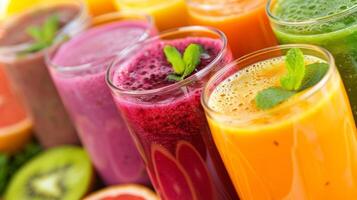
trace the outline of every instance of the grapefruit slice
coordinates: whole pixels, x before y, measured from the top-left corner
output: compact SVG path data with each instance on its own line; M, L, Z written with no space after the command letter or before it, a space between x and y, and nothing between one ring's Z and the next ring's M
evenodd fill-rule
M153 144L152 147L152 157L155 173L159 186L160 192L164 199L172 199L193 200L197 200L196 195L193 189L193 186L188 176L183 168L167 150L160 146Z
M8 81L0 65L0 153L13 153L19 150L27 143L31 136L32 123L25 110L24 106L11 89Z
M177 160L181 164L188 175L193 185L195 186L197 197L200 200L211 200L215 199L212 180L209 173L204 161L197 150L188 142L184 141L180 141L177 146L176 153Z
M139 185L131 184L126 184L128 185L123 185L113 186L106 188L92 194L84 199L85 200L159 200L157 196L149 189L143 186Z

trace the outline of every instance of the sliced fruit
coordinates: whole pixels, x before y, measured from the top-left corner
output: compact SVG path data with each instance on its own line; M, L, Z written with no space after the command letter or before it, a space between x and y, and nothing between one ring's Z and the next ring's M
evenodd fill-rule
M0 153L13 153L21 149L29 140L31 136L32 127L32 123L27 114L23 105L19 99L14 93L10 86L5 74L0 65Z
M52 149L40 154L30 161L17 172L11 181L9 186L5 194L5 199L8 200L31 199L48 200L46 199L65 200L79 200L86 194L90 187L93 179L93 170L88 155L82 148L67 146Z
M144 186L132 184L129 184L125 185L121 185L109 187L101 190L83 199L86 200L157 200L159 199L154 192Z
M158 181L160 192L163 197L168 200L172 199L193 200L197 200L196 195L193 189L193 186L188 176L182 167L168 151L162 147L158 145L152 145L152 159L154 166L155 174Z
M178 161L184 169L188 175L192 183L195 187L196 192L198 200L210 200L215 199L214 194L213 183L207 168L204 161L195 147L188 142L184 141L180 141L177 146L176 153L176 157Z

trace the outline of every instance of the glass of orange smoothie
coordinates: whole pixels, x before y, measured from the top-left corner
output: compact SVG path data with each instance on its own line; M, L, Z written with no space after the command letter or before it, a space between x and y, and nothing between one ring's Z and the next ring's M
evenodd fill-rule
M215 27L223 31L227 36L234 55L237 58L257 50L278 44L277 43L269 24L265 9L266 0L190 0L186 0L188 5L189 15L189 23L192 25L203 25Z
M142 12L151 15L155 18L156 25L160 31L164 30L188 25L188 19L187 8L184 0L114 0L116 4L118 9L126 11L138 12Z
M228 65L211 78L204 90L202 101L213 136L215 142L236 189L243 200L267 199L312 199L316 200L343 199L357 199L357 150L356 129L346 93L340 77L336 69L333 58L329 52L319 47L307 45L289 45L269 48L250 54ZM328 68L321 80L311 87L295 94L286 101L268 110L258 110L255 98L258 92L278 84L280 78L286 73L285 53L292 48L298 48L303 52L305 64L318 63L324 63Z

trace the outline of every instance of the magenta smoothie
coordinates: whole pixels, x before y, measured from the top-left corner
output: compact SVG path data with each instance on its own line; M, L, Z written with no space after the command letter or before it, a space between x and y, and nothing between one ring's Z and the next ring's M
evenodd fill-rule
M200 99L202 87L212 73L231 60L231 53L224 50L222 40L205 37L187 37L173 40L157 40L132 53L127 61L114 63L108 75L109 82L120 91L145 93L145 95L134 94L133 96L117 93L114 88L113 93L118 109L122 111L133 134L136 138L138 147L143 153L148 172L156 190L164 200L188 200L195 199L199 200L238 199L212 141L205 117L200 103ZM168 75L173 72L171 65L167 62L162 48L169 44L175 47L182 53L187 46L192 43L201 45L205 50L201 57L201 61L194 75L187 79L188 83L179 82L175 83L167 79Z
M46 66L44 56L45 49L34 51L27 51L28 47L35 43L34 39L28 34L27 30L29 27L42 26L52 16L57 16L59 25L59 29L57 33L71 27L71 31L75 31L79 28L78 21L88 18L86 11L79 2L71 0L63 1L61 3L47 2L46 6L36 7L17 16L4 20L0 28L0 63L4 68L12 84L22 98L33 120L35 135L41 144L46 147L50 147L68 144L80 144L74 127L61 101L57 91L52 81ZM55 45L51 45L51 48Z
M139 183L148 184L148 181L143 163L126 126L121 116L116 108L108 87L105 81L105 71L114 54L119 52L132 44L148 37L153 28L149 23L141 21L131 20L114 22L88 29L62 45L56 52L52 53L50 66L52 76L62 99L79 133L82 142L86 149L89 153L96 168L103 179L107 184L134 183Z

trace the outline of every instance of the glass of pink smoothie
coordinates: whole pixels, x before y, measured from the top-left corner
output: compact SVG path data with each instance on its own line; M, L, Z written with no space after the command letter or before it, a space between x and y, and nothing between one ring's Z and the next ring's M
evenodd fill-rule
M107 81L110 87L117 106L126 120L147 167L147 171L156 190L163 200L221 200L238 199L211 137L200 101L202 87L213 73L232 60L232 55L227 45L226 37L221 31L207 27L192 26L194 27L184 27L168 31L134 46L119 55L112 63L107 74ZM204 52L200 56L200 63L193 75L179 82L168 81L167 76L174 71L163 53L163 47L168 44L174 46L182 53L187 46L192 43L202 45Z
M73 35L81 29L82 22L89 17L86 8L82 1L72 0L62 0L60 1L47 1L13 17L5 19L1 24L0 33L0 65L4 66L5 71L14 87L22 98L33 120L35 134L40 143L45 147L49 147L67 144L78 144L79 142L75 129L71 122L52 81L45 64L44 53L46 49L34 52L23 53L36 41L27 33L27 29L32 26L42 26L49 17L56 15L58 18L60 28L57 33L64 31L69 35ZM54 48L54 44L49 48Z
M157 33L150 16L131 14L122 12L123 13L111 13L99 16L90 20L87 24L86 30L65 42L58 48L50 52L47 57L47 62L53 79L63 101L78 131L81 140L86 149L89 153L95 166L105 183L110 184L131 183L133 182L147 184L149 183L143 162L137 150L126 126L121 116L116 108L108 87L105 81L105 73L109 64L118 52L122 51L133 44L141 41Z

